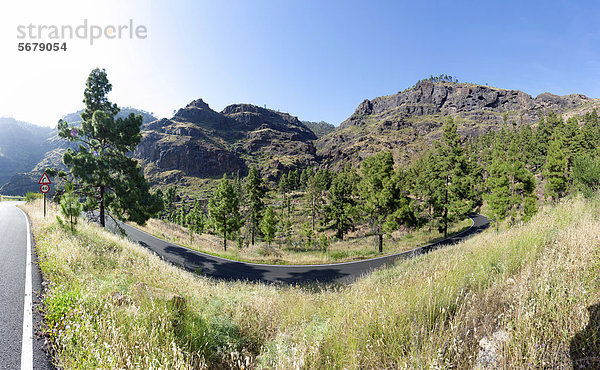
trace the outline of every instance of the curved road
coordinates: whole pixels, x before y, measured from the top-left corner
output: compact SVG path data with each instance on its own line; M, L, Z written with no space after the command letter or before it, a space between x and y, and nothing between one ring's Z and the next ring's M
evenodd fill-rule
M168 242L130 226L122 224L128 237L154 252L167 261L193 272L220 279L235 280L235 279L273 283L299 284L309 282L350 282L375 269L392 264L397 260L409 258L426 253L445 245L452 244L470 237L486 229L489 225L489 220L484 216L474 213L468 216L473 220L473 225L463 232L443 240L404 252L365 260L342 263L313 265L273 265L249 263L231 260L196 251L173 243Z

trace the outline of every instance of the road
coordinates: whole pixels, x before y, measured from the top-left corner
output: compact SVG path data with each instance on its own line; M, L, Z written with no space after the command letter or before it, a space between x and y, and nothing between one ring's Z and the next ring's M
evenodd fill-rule
M484 216L477 214L470 214L474 224L467 230L450 238L405 252L366 260L342 263L313 265L272 265L241 262L227 259L200 252L175 244L168 242L128 225L122 225L128 237L154 252L159 256L170 262L187 270L215 278L231 280L237 279L241 280L276 283L298 284L317 281L322 282L350 282L375 269L392 264L399 259L403 259L426 253L442 246L455 243L481 232L489 226L489 220Z
M0 203L0 369L48 369L52 368L50 361L42 349L43 340L34 338L33 328L39 327L41 317L35 308L39 302L39 297L33 293L41 290L41 277L37 268L32 268L35 257L31 252L31 236L27 218L24 212L15 206L21 202L8 201Z

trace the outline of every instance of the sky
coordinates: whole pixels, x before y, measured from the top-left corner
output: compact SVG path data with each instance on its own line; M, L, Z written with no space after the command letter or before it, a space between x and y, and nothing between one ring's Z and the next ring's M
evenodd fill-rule
M600 99L600 2L594 1L328 1L324 0L182 1L114 0L38 1L3 1L0 5L0 116L6 116L40 125L55 126L61 116L83 108L83 92L88 74L96 67L105 68L113 88L108 98L120 106L131 106L151 112L160 118L173 116L173 111L200 97L217 111L233 103L250 103L290 113L302 120L324 121L337 125L350 116L361 101L398 92L431 75L449 74L462 81L520 90L533 95L549 92L559 95L578 93ZM18 51L19 42L40 42L35 31L40 26L81 26L86 20L88 33L93 25L106 32L107 27L129 25L145 27L144 38L130 37L126 31L121 39L102 36L95 40L53 36L43 28L40 41L66 43L67 51ZM17 28L34 26L34 34L21 39Z

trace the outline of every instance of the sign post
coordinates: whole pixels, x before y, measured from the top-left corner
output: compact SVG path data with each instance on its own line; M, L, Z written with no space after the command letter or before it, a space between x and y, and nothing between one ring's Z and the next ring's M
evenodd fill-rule
M46 172L44 172L38 183L40 184L40 190L43 194L44 200L43 199L44 219L46 216L46 194L50 189L49 184L50 186L51 182Z

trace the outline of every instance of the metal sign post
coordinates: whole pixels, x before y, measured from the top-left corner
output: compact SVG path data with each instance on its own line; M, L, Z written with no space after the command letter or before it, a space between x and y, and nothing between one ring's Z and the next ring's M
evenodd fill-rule
M40 190L43 194L43 199L44 219L46 216L46 194L50 189L49 183L50 184L52 183L51 182L47 174L44 172L38 183L40 184Z

